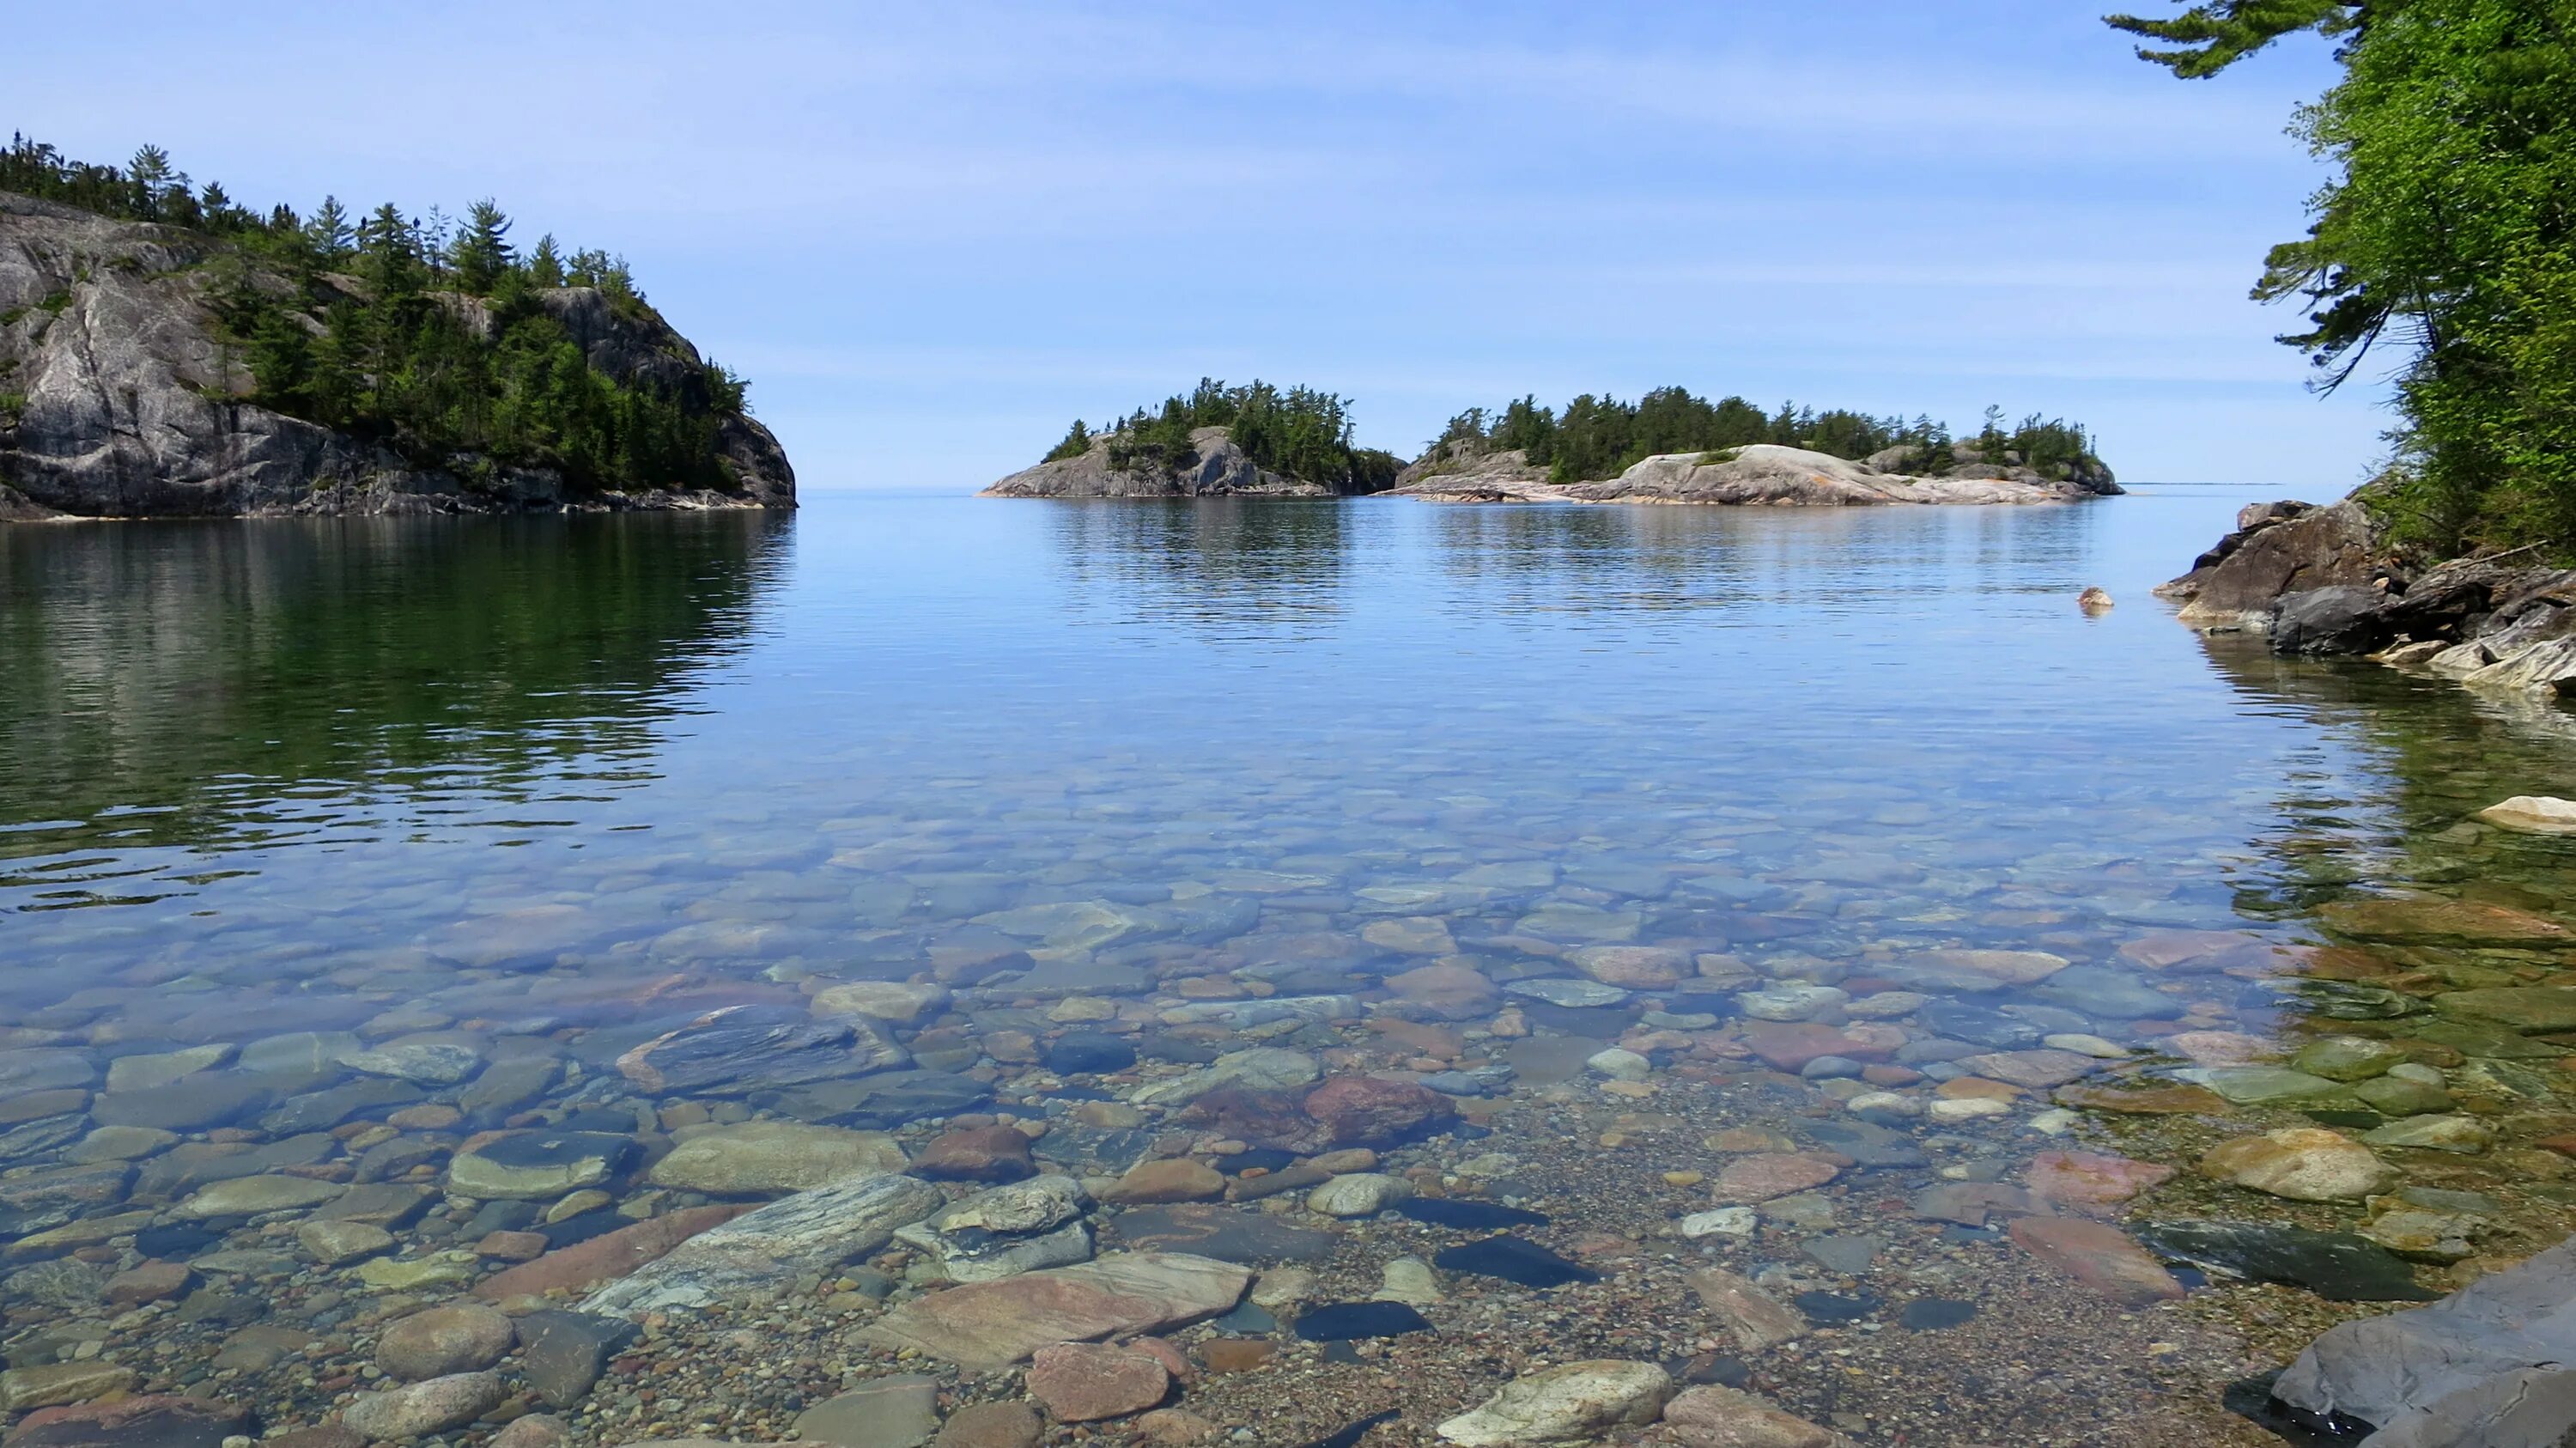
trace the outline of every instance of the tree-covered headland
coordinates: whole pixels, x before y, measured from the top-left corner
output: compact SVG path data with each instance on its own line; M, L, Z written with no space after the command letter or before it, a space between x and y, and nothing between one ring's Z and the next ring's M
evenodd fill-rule
M2029 468L2055 480L2101 467L2083 426L2034 414L2007 428L2001 408L1989 408L1979 431L1955 438L1948 424L1923 415L1878 417L1842 409L1821 411L1788 403L1769 411L1734 395L1711 401L1676 386L1650 390L1634 403L1584 393L1557 410L1526 396L1492 412L1478 407L1455 416L1432 446L1435 459L1517 450L1559 482L1608 479L1650 456L1721 451L1757 444L1788 445L1857 461L1888 453L1885 463L1899 470L1944 472L1966 461Z
M2312 31L2332 41L2341 78L2295 118L2294 130L2334 172L2312 200L2309 234L2273 249L2253 295L2302 305L2307 326L2280 339L2310 354L2325 389L2382 366L2393 379L2398 420L2390 469L2360 496L2406 543L2434 554L2530 544L2576 558L2576 10L2565 0L2212 0L2166 18L2111 16L2109 24L2150 41L2139 54L2185 78L2212 77L2283 38Z
M283 414L379 440L412 462L472 477L495 467L551 468L578 490L629 487L729 488L735 481L719 444L726 416L746 411L744 380L712 361L618 379L593 366L566 322L574 289L594 290L616 316L665 332L622 259L597 250L566 251L549 235L524 249L511 238L512 220L488 199L454 220L433 209L424 220L386 203L361 217L328 196L306 216L281 203L262 211L235 201L219 182L196 187L159 147L144 146L124 168L69 160L50 146L17 135L0 158L0 189L128 220L177 227L210 238L208 294L223 332L255 380L249 400Z
M1348 399L1302 386L1284 389L1262 381L1231 387L1216 379L1203 378L1192 392L1169 397L1157 408L1141 408L1096 432L1078 419L1045 460L1055 461L1084 455L1105 435L1111 465L1122 470L1172 469L1188 465L1196 455L1190 433L1202 428L1222 427L1254 465L1295 481L1326 485L1345 493L1370 493L1389 487L1402 464L1391 453L1354 446Z

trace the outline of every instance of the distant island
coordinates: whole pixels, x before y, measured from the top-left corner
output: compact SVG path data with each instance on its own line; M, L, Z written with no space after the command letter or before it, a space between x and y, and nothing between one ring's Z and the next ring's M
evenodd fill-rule
M237 204L218 183L195 188L158 148L144 147L125 168L65 160L52 147L16 136L0 160L0 519L795 507L794 475L774 436L748 414L743 379L704 357L646 302L622 259L592 249L565 253L549 235L523 251L510 240L511 220L487 200L459 220L409 218L390 204L356 218L328 197L307 217L282 204L263 211Z
M1816 506L2038 503L2121 493L2083 426L2034 415L2007 430L2000 408L1990 410L1976 435L1956 439L1944 423L1784 405L1771 413L1733 395L1712 403L1679 387L1656 388L1634 404L1585 394L1558 411L1527 396L1497 411L1464 411L1408 466L1384 452L1351 446L1348 402L1336 394L1258 383L1236 388L1205 378L1194 391L1095 430L1079 420L1046 459L985 489L985 497L1165 498L1236 495L1321 498L1383 493L1449 502L1567 501Z

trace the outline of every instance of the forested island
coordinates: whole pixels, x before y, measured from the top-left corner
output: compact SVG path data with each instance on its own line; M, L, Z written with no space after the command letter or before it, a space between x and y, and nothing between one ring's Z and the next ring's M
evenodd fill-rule
M986 495L1024 497L1344 496L1388 492L1443 501L1645 501L1840 505L1913 502L1992 503L2051 501L2120 491L2083 425L2034 415L2007 429L2002 408L1989 408L1981 429L1962 438L1926 414L1909 419L1785 404L1770 412L1734 395L1711 402L1677 385L1650 390L1634 403L1584 393L1559 410L1525 397L1500 408L1462 411L1412 463L1351 444L1349 401L1333 393L1256 382L1241 388L1204 378L1195 390L1096 429L1079 420L1041 463L992 485Z
M594 249L567 251L548 235L522 250L507 215L487 199L459 219L411 217L389 203L358 217L328 196L306 216L283 204L261 210L236 202L218 182L196 187L159 148L146 146L124 167L78 162L20 135L0 157L0 517L475 512L652 507L793 507L794 475L774 437L749 415L743 379L701 355L649 305L622 259Z

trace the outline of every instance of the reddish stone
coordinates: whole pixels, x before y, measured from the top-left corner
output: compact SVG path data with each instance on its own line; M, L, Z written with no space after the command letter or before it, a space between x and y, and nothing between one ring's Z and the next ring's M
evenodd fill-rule
M494 1302L551 1292L577 1292L617 1280L668 1253L685 1240L753 1209L749 1204L684 1209L554 1251L481 1281L473 1288L474 1295Z
M1012 1126L996 1125L948 1132L932 1140L907 1169L910 1174L929 1180L1005 1183L1022 1180L1036 1174L1029 1137Z
M527 1262L542 1256L548 1248L547 1240L542 1233L515 1231L496 1231L488 1234L476 1244L475 1251L481 1256L512 1262Z
M2140 1307L2185 1296L2185 1289L2158 1261L2117 1228L2101 1222L2061 1217L2022 1217L2007 1228L2012 1240L2037 1258L2123 1306Z
M1035 1448L1044 1434L1044 1423L1037 1413L1025 1403L1013 1401L976 1404L952 1412L933 1441L932 1448Z
M1099 1194L1102 1201L1114 1204L1151 1204L1210 1201L1224 1196L1227 1180L1212 1168L1190 1159L1166 1159L1139 1163Z
M2055 1150L2038 1153L2025 1172L2025 1181L2036 1195L2057 1207L2093 1211L2114 1207L2171 1178L2176 1172L2172 1167L2132 1160L2121 1156L2074 1150Z
M1821 1057L1838 1056L1864 1062L1885 1061L1906 1043L1906 1034L1899 1028L1873 1024L1860 1024L1839 1028L1813 1023L1751 1022L1743 1029L1742 1044L1755 1056L1777 1070L1794 1072Z
M1170 1392L1170 1373L1155 1357L1124 1348L1095 1344L1067 1344L1037 1350L1025 1378L1025 1389L1060 1422L1086 1422L1127 1416L1154 1407Z
M1448 1097L1413 1082L1362 1076L1345 1076L1326 1081L1304 1097L1304 1113L1324 1128L1333 1146L1392 1146L1455 1120L1456 1110Z
M1713 1187L1713 1199L1720 1205L1758 1203L1824 1185L1840 1174L1842 1162L1817 1153L1761 1153L1734 1159L1720 1171Z
M334 1422L298 1429L260 1440L261 1448L365 1448L366 1442L363 1436L340 1424Z
M1862 1078L1870 1084L1890 1088L1904 1087L1920 1082L1923 1078L1921 1073L1909 1067L1890 1064L1874 1064L1864 1068Z
M2576 1134L2568 1134L2539 1139L2532 1144L2538 1147L2565 1156L2576 1157Z
M1201 1345L1201 1354L1210 1372L1228 1374L1254 1370L1267 1364L1274 1355L1275 1345L1267 1339L1251 1338L1219 1338Z
M1496 985L1482 973L1468 966L1432 964L1387 977L1384 983L1399 1000L1425 1015L1444 1020L1467 1020L1491 1014L1501 999Z
M1145 1440L1157 1444L1178 1446L1205 1443L1217 1437L1221 1431L1218 1425L1206 1419L1179 1409L1156 1409L1140 1416L1133 1426Z
M1178 1116L1179 1123L1212 1131L1219 1135L1253 1144L1306 1154L1324 1145L1325 1132L1304 1110L1297 1094L1227 1088L1203 1096Z
M2190 1085L2128 1089L2094 1085L2069 1085L2058 1089L2053 1097L2061 1105L2127 1114L2166 1115L2189 1114L2225 1115L2231 1110L2226 1100L2204 1088Z
M110 1402L43 1408L26 1415L7 1439L11 1448L219 1448L225 1437L248 1434L251 1418L247 1408L198 1398L146 1394Z
M151 1260L117 1274L108 1281L103 1292L104 1300L112 1305L129 1307L178 1297L186 1291L194 1275L191 1269L182 1264Z

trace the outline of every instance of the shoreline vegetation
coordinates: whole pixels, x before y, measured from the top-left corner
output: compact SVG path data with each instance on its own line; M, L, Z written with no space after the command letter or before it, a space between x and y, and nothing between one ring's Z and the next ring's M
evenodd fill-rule
M219 182L196 186L150 145L123 168L68 160L49 146L16 135L0 159L0 517L532 511L642 507L793 507L793 473L773 436L750 417L744 378L698 353L647 301L623 259L597 249L566 250L549 234L522 250L509 217L487 199L459 218L409 216L389 203L359 217L328 196L310 214L238 204Z
M1386 452L1352 446L1348 400L1309 388L1201 380L1195 390L1094 430L1080 419L1040 462L985 489L986 497L1167 498L1240 495L1318 498L1389 494L1446 502L1649 502L1834 506L1918 503L2034 503L2120 493L2084 425L2034 414L2008 430L2001 407L1989 408L1978 432L1957 438L1943 421L1784 405L1769 412L1735 395L1711 402L1675 385L1651 390L1635 403L1584 393L1559 410L1525 396L1492 413L1481 407L1462 412L1408 465Z

